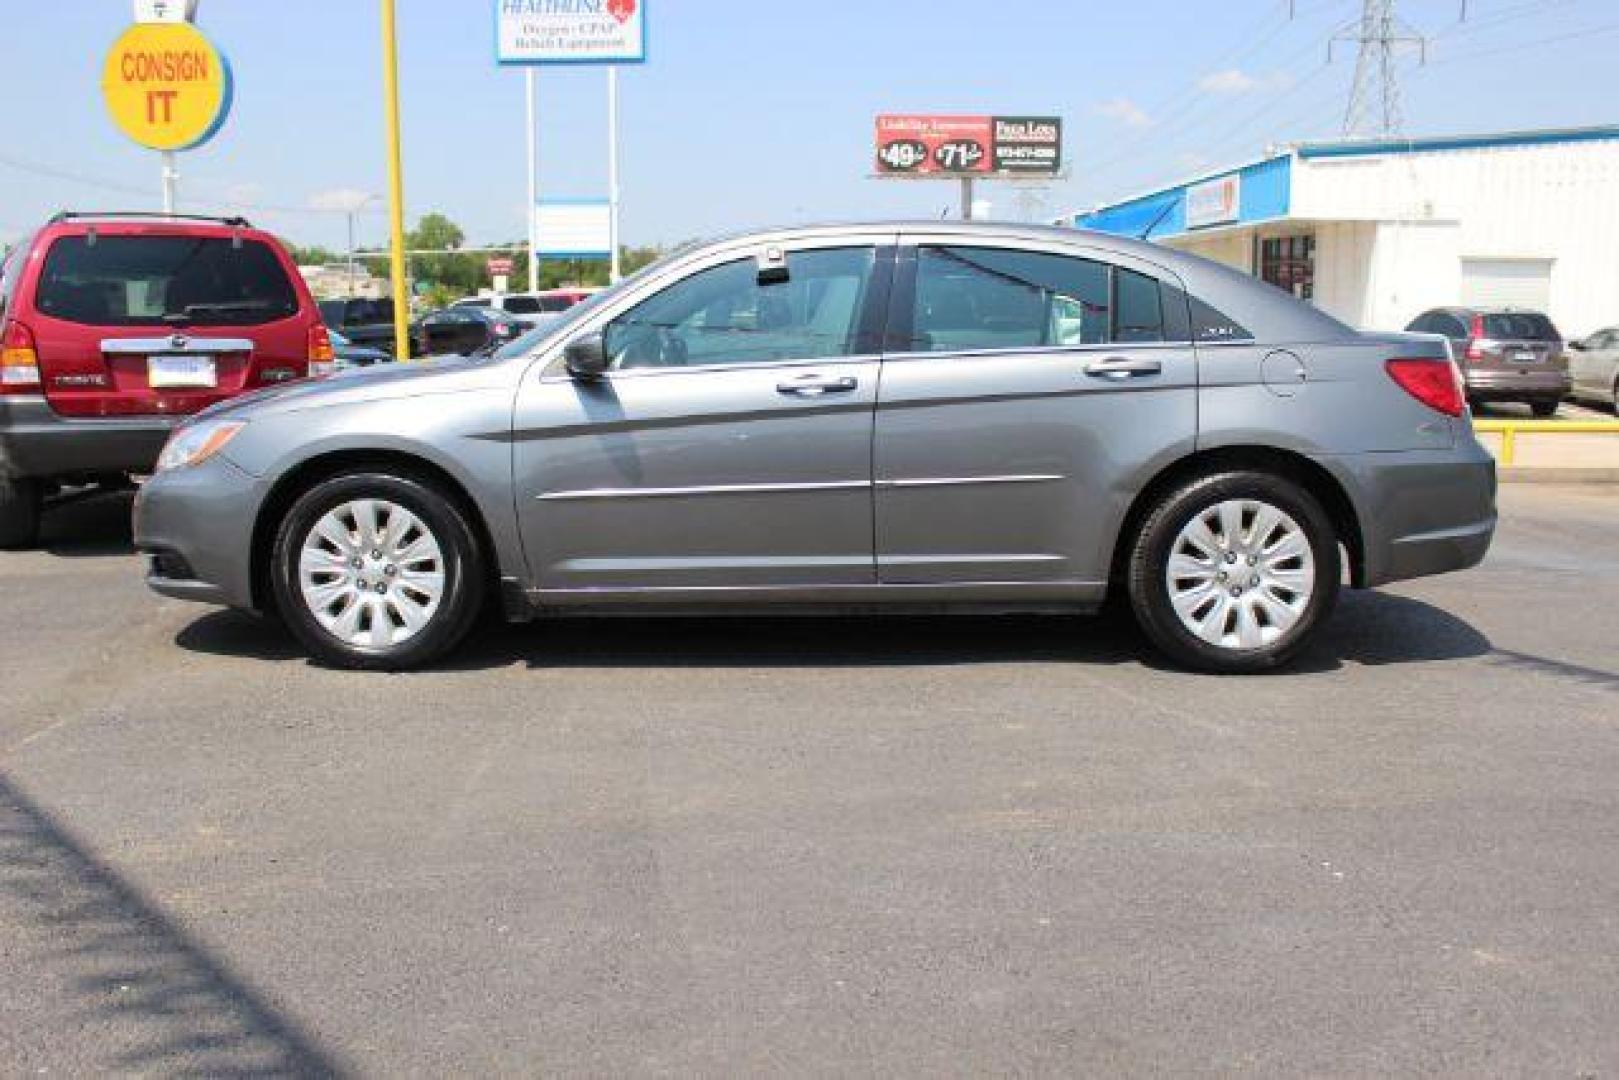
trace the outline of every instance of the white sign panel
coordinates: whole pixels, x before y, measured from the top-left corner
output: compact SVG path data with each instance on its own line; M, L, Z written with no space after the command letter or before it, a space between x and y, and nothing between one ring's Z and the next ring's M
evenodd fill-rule
M537 253L540 257L596 259L607 258L611 250L610 204L603 200L545 201L536 206Z
M134 0L134 21L142 23L165 22L194 22L198 0Z
M1236 221L1240 215L1241 195L1241 173L1234 173L1190 186L1186 189L1185 204L1186 228L1191 229Z
M495 0L496 60L502 64L637 63L646 60L646 0Z

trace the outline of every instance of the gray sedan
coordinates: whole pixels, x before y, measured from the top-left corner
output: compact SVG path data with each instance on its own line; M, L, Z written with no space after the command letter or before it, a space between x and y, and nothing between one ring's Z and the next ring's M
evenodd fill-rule
M368 376L282 386L211 409L176 432L136 503L136 544L150 556L149 585L164 595L275 613L318 659L355 668L401 668L426 663L456 646L488 603L515 621L573 613L899 610L1088 611L1114 593L1127 602L1151 641L1181 665L1218 672L1254 672L1286 661L1329 614L1343 578L1360 587L1471 566L1483 557L1495 526L1493 461L1473 437L1456 371L1440 338L1355 332L1311 306L1228 268L1154 245L1069 230L928 222L824 227L739 236L676 252L491 360L403 365Z

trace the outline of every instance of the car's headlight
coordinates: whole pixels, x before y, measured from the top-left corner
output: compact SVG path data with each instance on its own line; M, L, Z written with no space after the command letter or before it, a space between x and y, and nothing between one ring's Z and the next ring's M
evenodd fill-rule
M168 440L157 461L156 471L160 472L197 464L212 456L220 450L246 426L244 420L195 424L177 430Z

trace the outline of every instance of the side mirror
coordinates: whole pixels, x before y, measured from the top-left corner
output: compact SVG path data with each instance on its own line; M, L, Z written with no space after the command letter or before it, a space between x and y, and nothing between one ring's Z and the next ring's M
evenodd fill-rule
M598 379L608 369L609 361L602 332L591 332L569 342L564 348L563 357L567 369L574 378L583 381L592 381Z

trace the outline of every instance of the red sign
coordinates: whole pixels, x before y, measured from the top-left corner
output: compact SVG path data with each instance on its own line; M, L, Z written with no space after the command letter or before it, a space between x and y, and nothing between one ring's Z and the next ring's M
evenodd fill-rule
M912 174L989 174L992 170L992 118L988 116L880 115L876 119L877 169L883 173Z
M1015 117L943 115L879 115L876 121L876 169L883 175L1054 175L1060 170L1062 122L1059 117Z
M514 260L508 257L490 257L486 263L488 273L492 276L510 276L514 268Z

